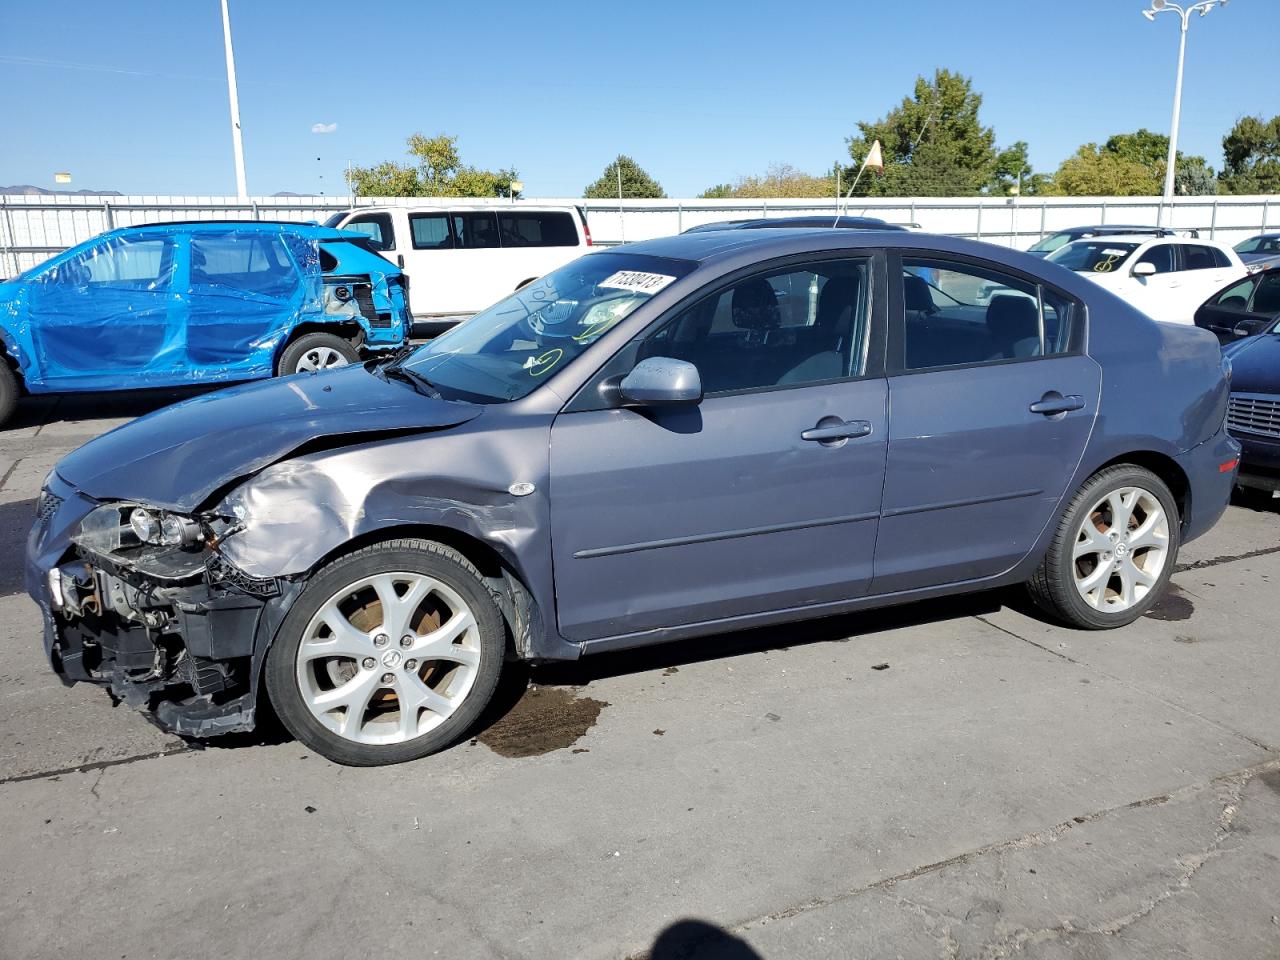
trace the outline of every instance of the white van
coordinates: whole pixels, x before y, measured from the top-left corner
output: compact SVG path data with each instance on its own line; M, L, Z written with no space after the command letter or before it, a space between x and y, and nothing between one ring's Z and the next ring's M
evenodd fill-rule
M362 207L335 213L324 225L366 234L370 246L400 266L409 277L411 308L419 331L438 332L465 316L474 314L526 284L589 251L592 240L583 208L516 204L505 206Z

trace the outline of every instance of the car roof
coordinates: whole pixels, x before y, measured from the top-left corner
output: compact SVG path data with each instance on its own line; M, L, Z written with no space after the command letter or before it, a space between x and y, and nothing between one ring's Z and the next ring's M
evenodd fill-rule
M1139 244L1150 243L1157 244L1184 241L1188 239L1174 236L1158 236L1151 234L1132 234L1118 233L1095 237L1081 237L1069 242L1073 243L1086 243L1103 241L1108 242L1130 242Z
M351 231L345 231L312 223L277 220L192 220L188 221L164 221L121 227L109 232L113 236L133 231L180 228L185 232L225 232L229 229L245 232L277 233L285 231L291 232L308 239L323 240L337 240L364 239L364 235Z
M1096 225L1078 226L1060 229L1057 233L1080 233L1089 232L1098 233L1102 232L1111 233L1136 233L1153 234L1163 231L1167 228L1139 225L1100 224Z
M614 253L635 254L707 263L749 253L756 260L824 250L890 247L924 248L944 252L967 253L994 260L1002 260L1014 255L1038 266L1044 262L1020 252L978 241L937 234L930 234L889 228L847 230L826 228L792 228L761 230L730 230L687 233L631 243L620 247L604 249L592 256Z
M397 204L383 205L367 205L332 211L331 215L335 213L389 212L395 210L402 210L413 213L443 212L456 210L469 211L506 211L517 210L539 212L571 212L577 209L577 205L531 204L521 202L517 204L502 205L486 204L450 203L407 206Z

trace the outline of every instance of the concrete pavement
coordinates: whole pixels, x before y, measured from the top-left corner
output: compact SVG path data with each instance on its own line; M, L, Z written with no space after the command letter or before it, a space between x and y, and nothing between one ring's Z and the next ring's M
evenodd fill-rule
M1012 597L986 595L700 641L533 671L533 691L512 693L471 742L414 764L371 770L339 768L274 733L194 747L159 731L94 687L63 688L42 661L36 616L14 567L41 477L70 447L148 407L99 399L34 405L0 440L0 854L8 890L0 905L0 957L408 956L545 958L950 957L1280 957L1280 674L1274 590L1280 579L1280 510L1234 508L1211 535L1185 548L1175 594L1155 614L1120 632L1089 634L1048 626Z

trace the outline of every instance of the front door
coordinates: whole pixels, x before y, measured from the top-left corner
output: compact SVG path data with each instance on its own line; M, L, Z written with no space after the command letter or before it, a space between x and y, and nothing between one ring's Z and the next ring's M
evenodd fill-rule
M28 310L31 335L43 381L61 389L92 389L181 382L185 375L185 341L180 309L173 292L177 244L171 235L142 233L106 237L45 271L30 286Z
M873 594L887 594L927 586L981 579L1001 573L1025 557L1051 516L1082 456L1096 415L1101 370L1081 352L1083 311L1073 300L1044 287L977 263L940 257L904 258L901 276L903 304L890 343L889 442L884 499L876 552Z
M558 622L566 638L588 640L859 597L870 585L886 453L886 389L876 349L883 297L872 297L871 261L844 259L794 264L742 279L684 309L652 335L631 344L602 375L625 371L645 356L667 356L696 364L706 393L700 405L667 410L574 408L558 417L552 429L550 492Z

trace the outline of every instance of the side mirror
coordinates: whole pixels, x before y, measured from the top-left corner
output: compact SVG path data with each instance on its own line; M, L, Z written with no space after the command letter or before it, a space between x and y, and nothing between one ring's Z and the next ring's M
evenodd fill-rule
M1134 266L1132 270L1132 275L1136 277L1145 277L1155 275L1157 272L1155 264L1148 262L1141 262Z
M662 357L650 357L640 362L618 384L619 405L642 407L685 405L696 405L701 401L703 394L699 372L693 364L680 360Z

